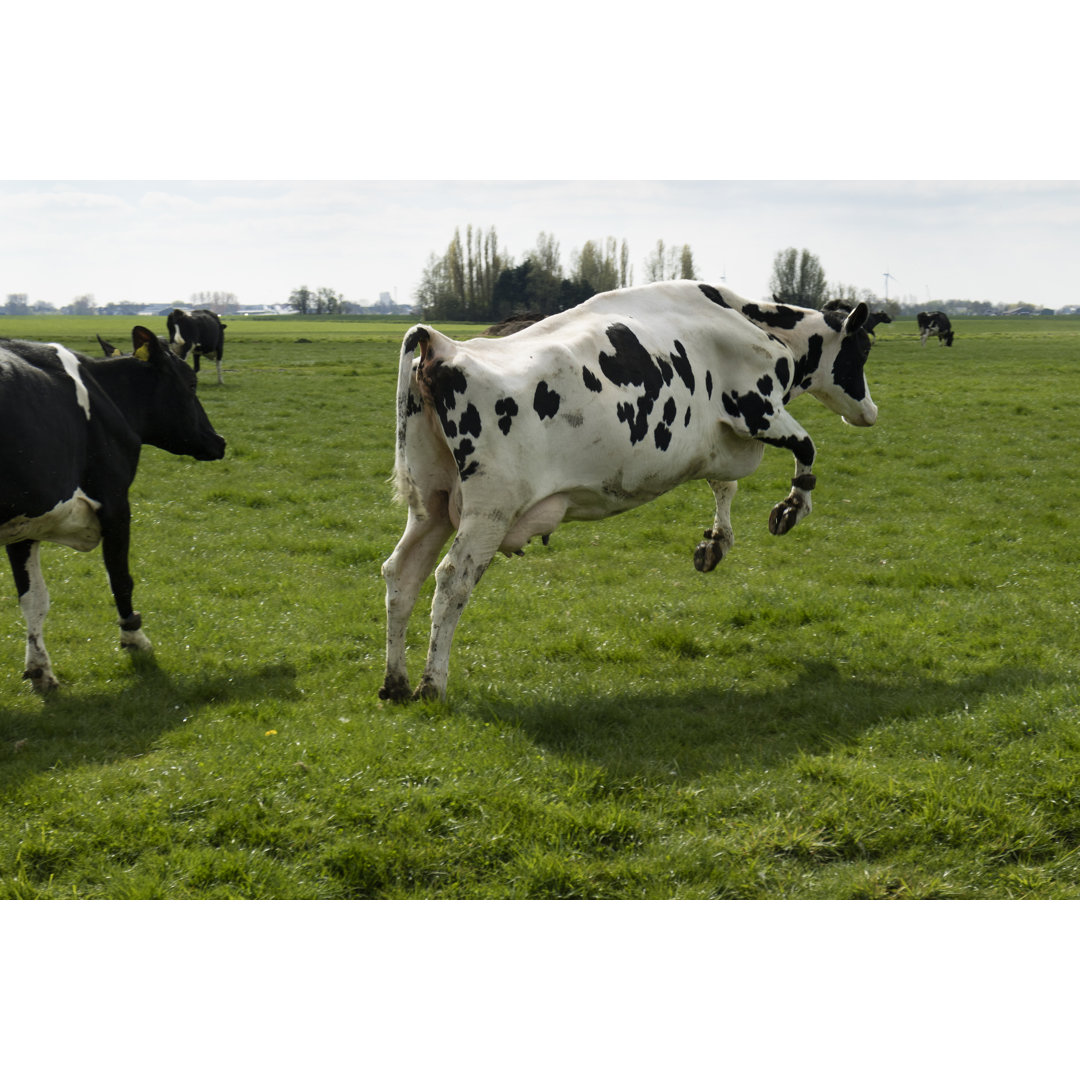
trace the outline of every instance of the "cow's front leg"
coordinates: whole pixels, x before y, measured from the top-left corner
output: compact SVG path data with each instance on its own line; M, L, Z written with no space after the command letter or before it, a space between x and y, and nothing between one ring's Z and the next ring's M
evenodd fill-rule
M43 624L49 608L49 596L40 566L40 542L25 540L6 547L12 569L21 611L27 626L24 678L31 681L35 689L42 691L55 689L59 684L51 667L51 662L43 642Z
M382 575L386 584L386 671L383 685L378 692L381 699L400 702L408 700L411 694L406 668L406 634L407 626L421 588L435 565L440 550L453 530L446 507L446 496L443 492L440 496L441 506L430 503L426 517L420 518L410 509L406 529L391 555L382 566Z
M770 418L768 436L761 436L762 441L791 450L795 460L795 473L789 495L772 509L769 520L769 531L774 535L784 535L812 511L811 493L817 481L812 471L816 454L814 445L809 435L786 410L778 410L777 414Z
M694 553L694 564L697 571L708 572L715 568L733 545L734 538L730 518L730 507L737 490L737 481L708 481L716 502L716 511L712 528L704 532L704 541L698 545Z
M782 535L786 533L811 512L812 507L811 492L816 484L816 477L809 470L798 474L793 478L791 491L785 500L774 507L770 513L769 530L774 535Z
M487 568L499 547L503 535L490 527L462 521L458 534L435 573L436 587L432 604L432 620L428 654L422 679L414 695L416 699L445 699L451 646L456 627L473 589Z
M99 515L102 525L102 553L121 628L120 643L122 648L137 651L149 651L153 646L142 630L141 615L132 608L133 582L129 569L130 511L126 505L117 511Z

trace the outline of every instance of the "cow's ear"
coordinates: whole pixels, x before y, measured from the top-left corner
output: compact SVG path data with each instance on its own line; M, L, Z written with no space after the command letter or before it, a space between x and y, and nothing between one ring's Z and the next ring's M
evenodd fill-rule
M869 311L867 304L860 301L848 315L844 322L843 331L845 336L850 335L862 327L868 317Z
M97 339L101 347L106 358L114 358L122 355L121 351L97 334Z
M133 353L139 360L149 361L155 357L160 347L156 337L149 329L141 326L135 326L132 331Z

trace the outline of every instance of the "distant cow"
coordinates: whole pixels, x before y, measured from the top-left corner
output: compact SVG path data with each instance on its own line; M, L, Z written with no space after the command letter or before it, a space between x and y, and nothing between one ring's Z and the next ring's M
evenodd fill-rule
M877 325L891 323L892 319L886 311L869 312L863 328L866 332L876 338L875 329ZM827 301L822 310L827 312L832 311L841 312L846 314L851 312L855 306L855 302L842 299Z
M876 326L882 324L889 324L893 321L891 317L886 311L877 311L869 314L863 329L876 338Z
M40 543L47 540L87 552L100 543L119 618L121 646L139 651L151 648L132 605L133 583L128 564L130 521L129 494L143 443L201 460L222 459L226 443L214 430L195 394L195 374L147 329L138 325L132 332L134 355L95 360L59 345L0 339L0 540L6 547L27 629L25 676L41 691L58 686L43 640L43 625L50 601L40 566Z
M498 323L490 327L485 331L484 336L491 337L505 337L517 332L543 319L545 316L539 312L529 312L527 313L517 313L510 316Z
M918 313L917 320L921 341L921 345L925 346L927 339L932 336L939 337L939 345L942 341L945 346L952 347L954 336L948 316L939 311Z
M225 325L213 311L198 308L190 313L175 308L167 317L168 341L179 357L185 360L191 350L193 367L197 374L200 370L200 357L205 356L216 361L218 385L223 384L222 361Z
M739 480L755 471L768 444L789 450L796 460L791 492L770 512L769 532L783 535L810 512L815 446L785 405L806 390L855 426L870 426L878 417L863 375L871 341L863 328L869 309L861 302L848 314L749 302L724 288L690 281L670 281L605 293L508 336L456 342L428 326L416 325L403 337L398 378L395 477L398 495L409 504L406 530L382 569L386 584L387 628L386 671L381 698L401 701L411 696L405 661L406 626L420 591L450 534L458 532L436 572L426 667L414 698L445 697L452 637L472 590L498 551L518 554L533 536L545 537L565 520L598 520L646 503L686 481L705 479L715 493L716 517L693 555L696 569L710 572L733 545L730 506Z

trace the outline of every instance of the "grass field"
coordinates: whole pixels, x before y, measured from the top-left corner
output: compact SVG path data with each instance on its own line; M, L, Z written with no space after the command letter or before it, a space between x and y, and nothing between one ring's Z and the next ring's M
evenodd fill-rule
M22 682L23 627L11 583L0 627L0 898L1074 898L1080 896L1080 687L1075 493L1080 477L1080 319L957 319L955 347L919 346L912 320L880 327L867 374L881 416L875 429L854 430L807 397L792 408L818 445L814 514L784 538L767 533L769 508L789 490L791 455L772 449L734 502L735 549L712 575L695 573L691 554L713 512L706 484L687 486L642 509L605 522L565 526L523 558L496 562L477 589L457 633L447 704L392 706L380 703L385 598L378 568L398 539L405 515L390 499L395 373L404 322L232 321L226 333L225 386L205 378L201 399L229 445L224 462L198 463L146 448L132 497L135 600L156 653L142 664L122 654L100 556L49 546L42 557L53 601L45 635L62 688L43 699ZM126 342L132 319L0 318L0 335L38 338L95 353L94 334ZM414 682L422 665L430 584L414 617L409 658Z

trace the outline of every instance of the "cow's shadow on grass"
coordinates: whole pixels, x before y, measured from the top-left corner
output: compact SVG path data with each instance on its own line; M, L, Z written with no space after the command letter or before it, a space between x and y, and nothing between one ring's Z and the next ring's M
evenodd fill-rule
M855 743L870 729L896 722L932 722L938 717L975 707L986 698L1018 691L1051 681L1046 673L1020 666L998 667L955 680L910 673L889 680L858 674L830 662L809 661L782 686L767 690L749 690L721 685L668 696L631 694L600 698L562 696L548 704L525 704L503 700L488 701L486 708L502 722L521 728L537 745L599 765L615 775L694 778L723 768L770 768L801 754L820 753Z
M77 685L65 685L44 695L26 695L25 703L0 708L0 788L34 771L117 761L149 752L162 735L196 718L203 709L223 702L288 697L295 693L296 670L291 664L266 664L246 670L191 674L170 673L159 667L153 656L135 655L129 671L118 680L118 687L104 691L80 692Z

